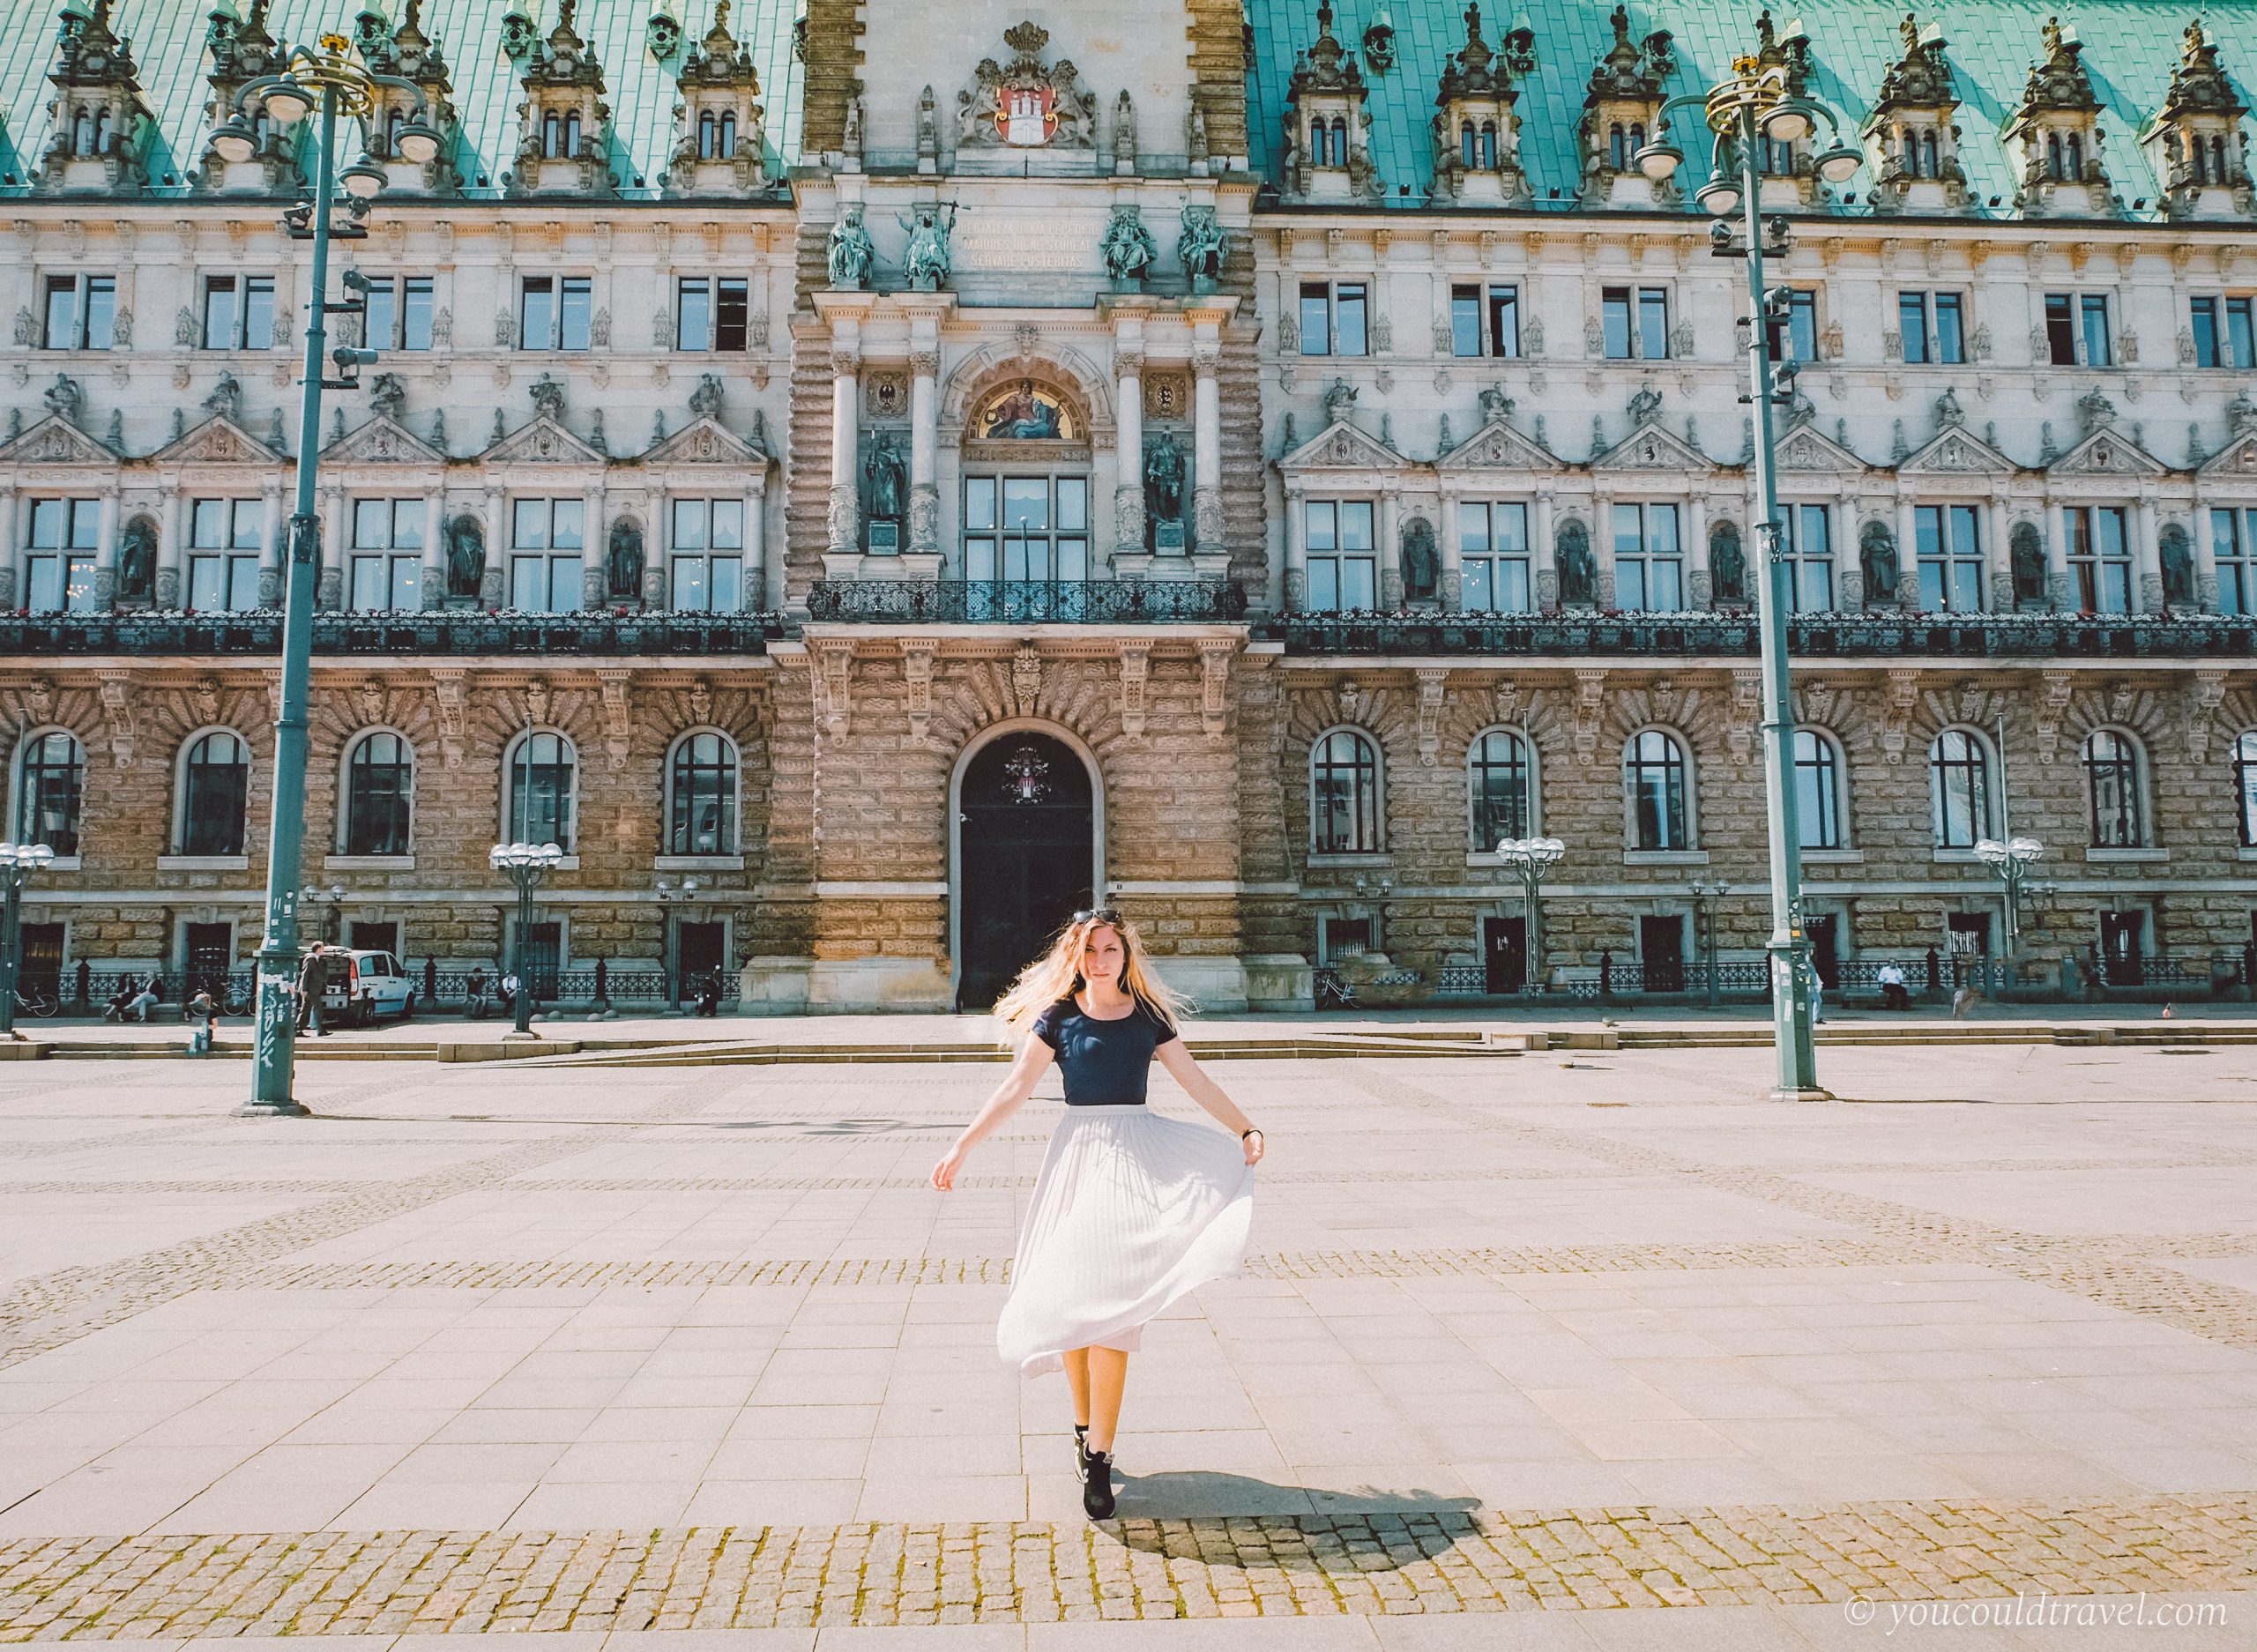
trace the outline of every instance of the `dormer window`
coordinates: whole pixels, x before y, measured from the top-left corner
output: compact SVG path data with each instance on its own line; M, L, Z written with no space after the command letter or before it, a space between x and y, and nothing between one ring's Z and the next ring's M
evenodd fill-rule
M687 48L677 79L684 100L674 107L675 134L668 169L670 188L675 191L757 189L764 181L763 115L757 73L749 51L729 33L729 0L717 0L713 24L701 41Z
M700 114L698 123L698 157L701 160L730 160L736 154L736 116L733 111L716 112L708 108Z
M1348 153L1348 134L1345 116L1335 116L1329 121L1320 116L1310 123L1310 152L1312 165L1321 167L1346 167Z
M569 160L578 154L581 139L581 118L577 110L560 111L552 109L544 113L541 127L541 147L543 159Z
M1674 200L1673 185L1647 179L1636 165L1635 155L1645 144L1665 100L1665 84L1676 71L1671 35L1665 30L1649 33L1641 42L1632 41L1628 11L1619 4L1610 15L1613 42L1591 71L1578 130L1582 179L1578 195L1586 204L1646 206Z
M1609 130L1609 148L1611 162L1616 171L1629 171L1635 168L1635 155L1646 143L1646 128L1642 123L1633 122L1626 125L1621 123L1612 123Z
M1462 163L1469 170L1492 171L1497 164L1497 133L1495 122L1485 121L1478 125L1468 120L1463 123L1461 135Z
M1965 207L1968 202L1965 175L1955 150L1960 130L1954 122L1958 105L1942 30L1933 22L1923 26L1909 13L1899 26L1904 53L1888 70L1861 133L1872 147L1878 205L1885 211L1930 211Z
M2253 207L2253 191L2246 161L2241 123L2248 110L2218 62L2218 51L2198 19L2186 30L2181 56L2162 108L2142 134L2164 182L2163 205L2172 216L2247 214Z
M1295 199L1340 199L1378 193L1380 185L1367 149L1366 85L1357 59L1333 33L1334 11L1328 0L1317 7L1318 37L1296 61L1287 92L1285 130L1288 142L1288 191Z

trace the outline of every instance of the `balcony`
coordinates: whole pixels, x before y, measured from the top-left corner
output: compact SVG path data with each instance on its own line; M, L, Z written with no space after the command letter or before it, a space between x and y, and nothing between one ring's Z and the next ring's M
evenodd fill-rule
M500 614L434 610L376 614L324 612L314 615L312 649L316 656L517 656L563 657L739 656L763 654L768 642L784 635L782 619L775 614ZM227 614L75 613L0 616L0 656L48 657L280 656L283 615L275 610Z
M1279 614L1256 623L1257 636L1283 643L1291 655L1756 657L1760 651L1757 622L1752 613L1579 614L1358 613ZM2189 658L2247 659L2257 658L2257 617L2215 615L2142 615L1842 614L1799 615L1789 623L1789 652L1799 659L1937 657L1997 660L2074 659L2138 660Z
M1248 606L1245 592L1236 582L1218 580L968 581L903 580L817 581L810 589L808 602L809 620L825 622L920 624L953 622L1113 624L1227 622L1242 620Z

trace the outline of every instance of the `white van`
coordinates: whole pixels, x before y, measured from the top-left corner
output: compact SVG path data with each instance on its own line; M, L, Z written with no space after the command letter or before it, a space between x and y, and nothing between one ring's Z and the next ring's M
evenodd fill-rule
M324 1013L345 1024L366 1025L380 1016L395 1016L404 1018L413 1015L415 1006L414 986L398 958L386 950L331 950L329 954L329 977L324 998Z

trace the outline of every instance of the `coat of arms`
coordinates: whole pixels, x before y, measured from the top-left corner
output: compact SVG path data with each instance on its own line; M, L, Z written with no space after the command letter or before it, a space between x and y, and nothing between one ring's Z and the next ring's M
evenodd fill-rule
M1067 59L1046 66L1040 56L1049 39L1047 31L1031 22L1023 22L1006 32L1005 41L1014 54L1007 65L988 57L977 66L974 86L959 93L958 147L992 146L1092 148L1095 142L1095 94L1080 87L1076 68Z

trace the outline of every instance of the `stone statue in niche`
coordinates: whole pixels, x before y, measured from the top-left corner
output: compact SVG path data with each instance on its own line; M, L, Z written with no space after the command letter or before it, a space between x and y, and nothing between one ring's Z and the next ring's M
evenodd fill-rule
M1423 517L1412 517L1404 525L1402 535L1400 562L1405 601L1426 601L1436 599L1440 583L1440 562L1433 525Z
M829 282L835 290L863 291L875 260L875 247L863 222L864 209L860 202L849 202L841 208L841 215L830 232L827 257Z
M157 524L146 515L137 515L128 522L122 535L118 552L116 597L125 600L145 600L153 595L158 533Z
M81 423L85 406L84 393L78 383L65 374L58 373L53 384L42 392L42 399L49 413L75 427Z
M608 537L605 565L607 596L614 600L634 601L641 598L645 559L643 531L637 520L625 516L614 523Z
M1721 519L1711 525L1710 535L1710 565L1713 605L1719 606L1743 606L1747 604L1747 568L1739 528L1735 522Z
M1171 432L1161 430L1148 444L1144 460L1143 487L1148 526L1155 530L1159 524L1181 522L1183 517L1185 468L1182 454Z
M446 574L447 595L451 598L476 599L480 592L486 561L482 530L477 519L466 514L457 516L446 525Z
M2009 533L2009 559L2014 597L2017 606L2044 605L2047 598L2047 570L2041 537L2035 524L2025 521L2015 524Z
M1228 246L1228 234L1220 224L1216 209L1211 205L1187 205L1181 212L1177 252L1192 294L1212 293L1219 280Z
M874 439L863 465L863 510L866 521L898 523L903 518L906 490L902 463L890 431L880 431Z
M937 292L947 285L952 268L950 240L955 207L929 203L914 204L912 219L897 219L909 236L904 259L904 275L912 292Z
M1139 209L1134 204L1115 206L1100 245L1110 279L1117 289L1133 291L1141 289L1144 279L1157 257L1157 245L1142 221Z
M1555 561L1561 606L1594 606L1597 599L1597 570L1590 543L1588 530L1580 520L1570 517L1561 523L1555 537Z
M1869 606L1894 605L1897 600L1901 566L1893 533L1888 525L1875 518L1864 524L1859 539L1859 560L1862 575L1864 603Z
M2186 528L2176 522L2165 524L2158 532L2158 552L2164 603L2172 607L2195 607L2198 604L2193 555Z

